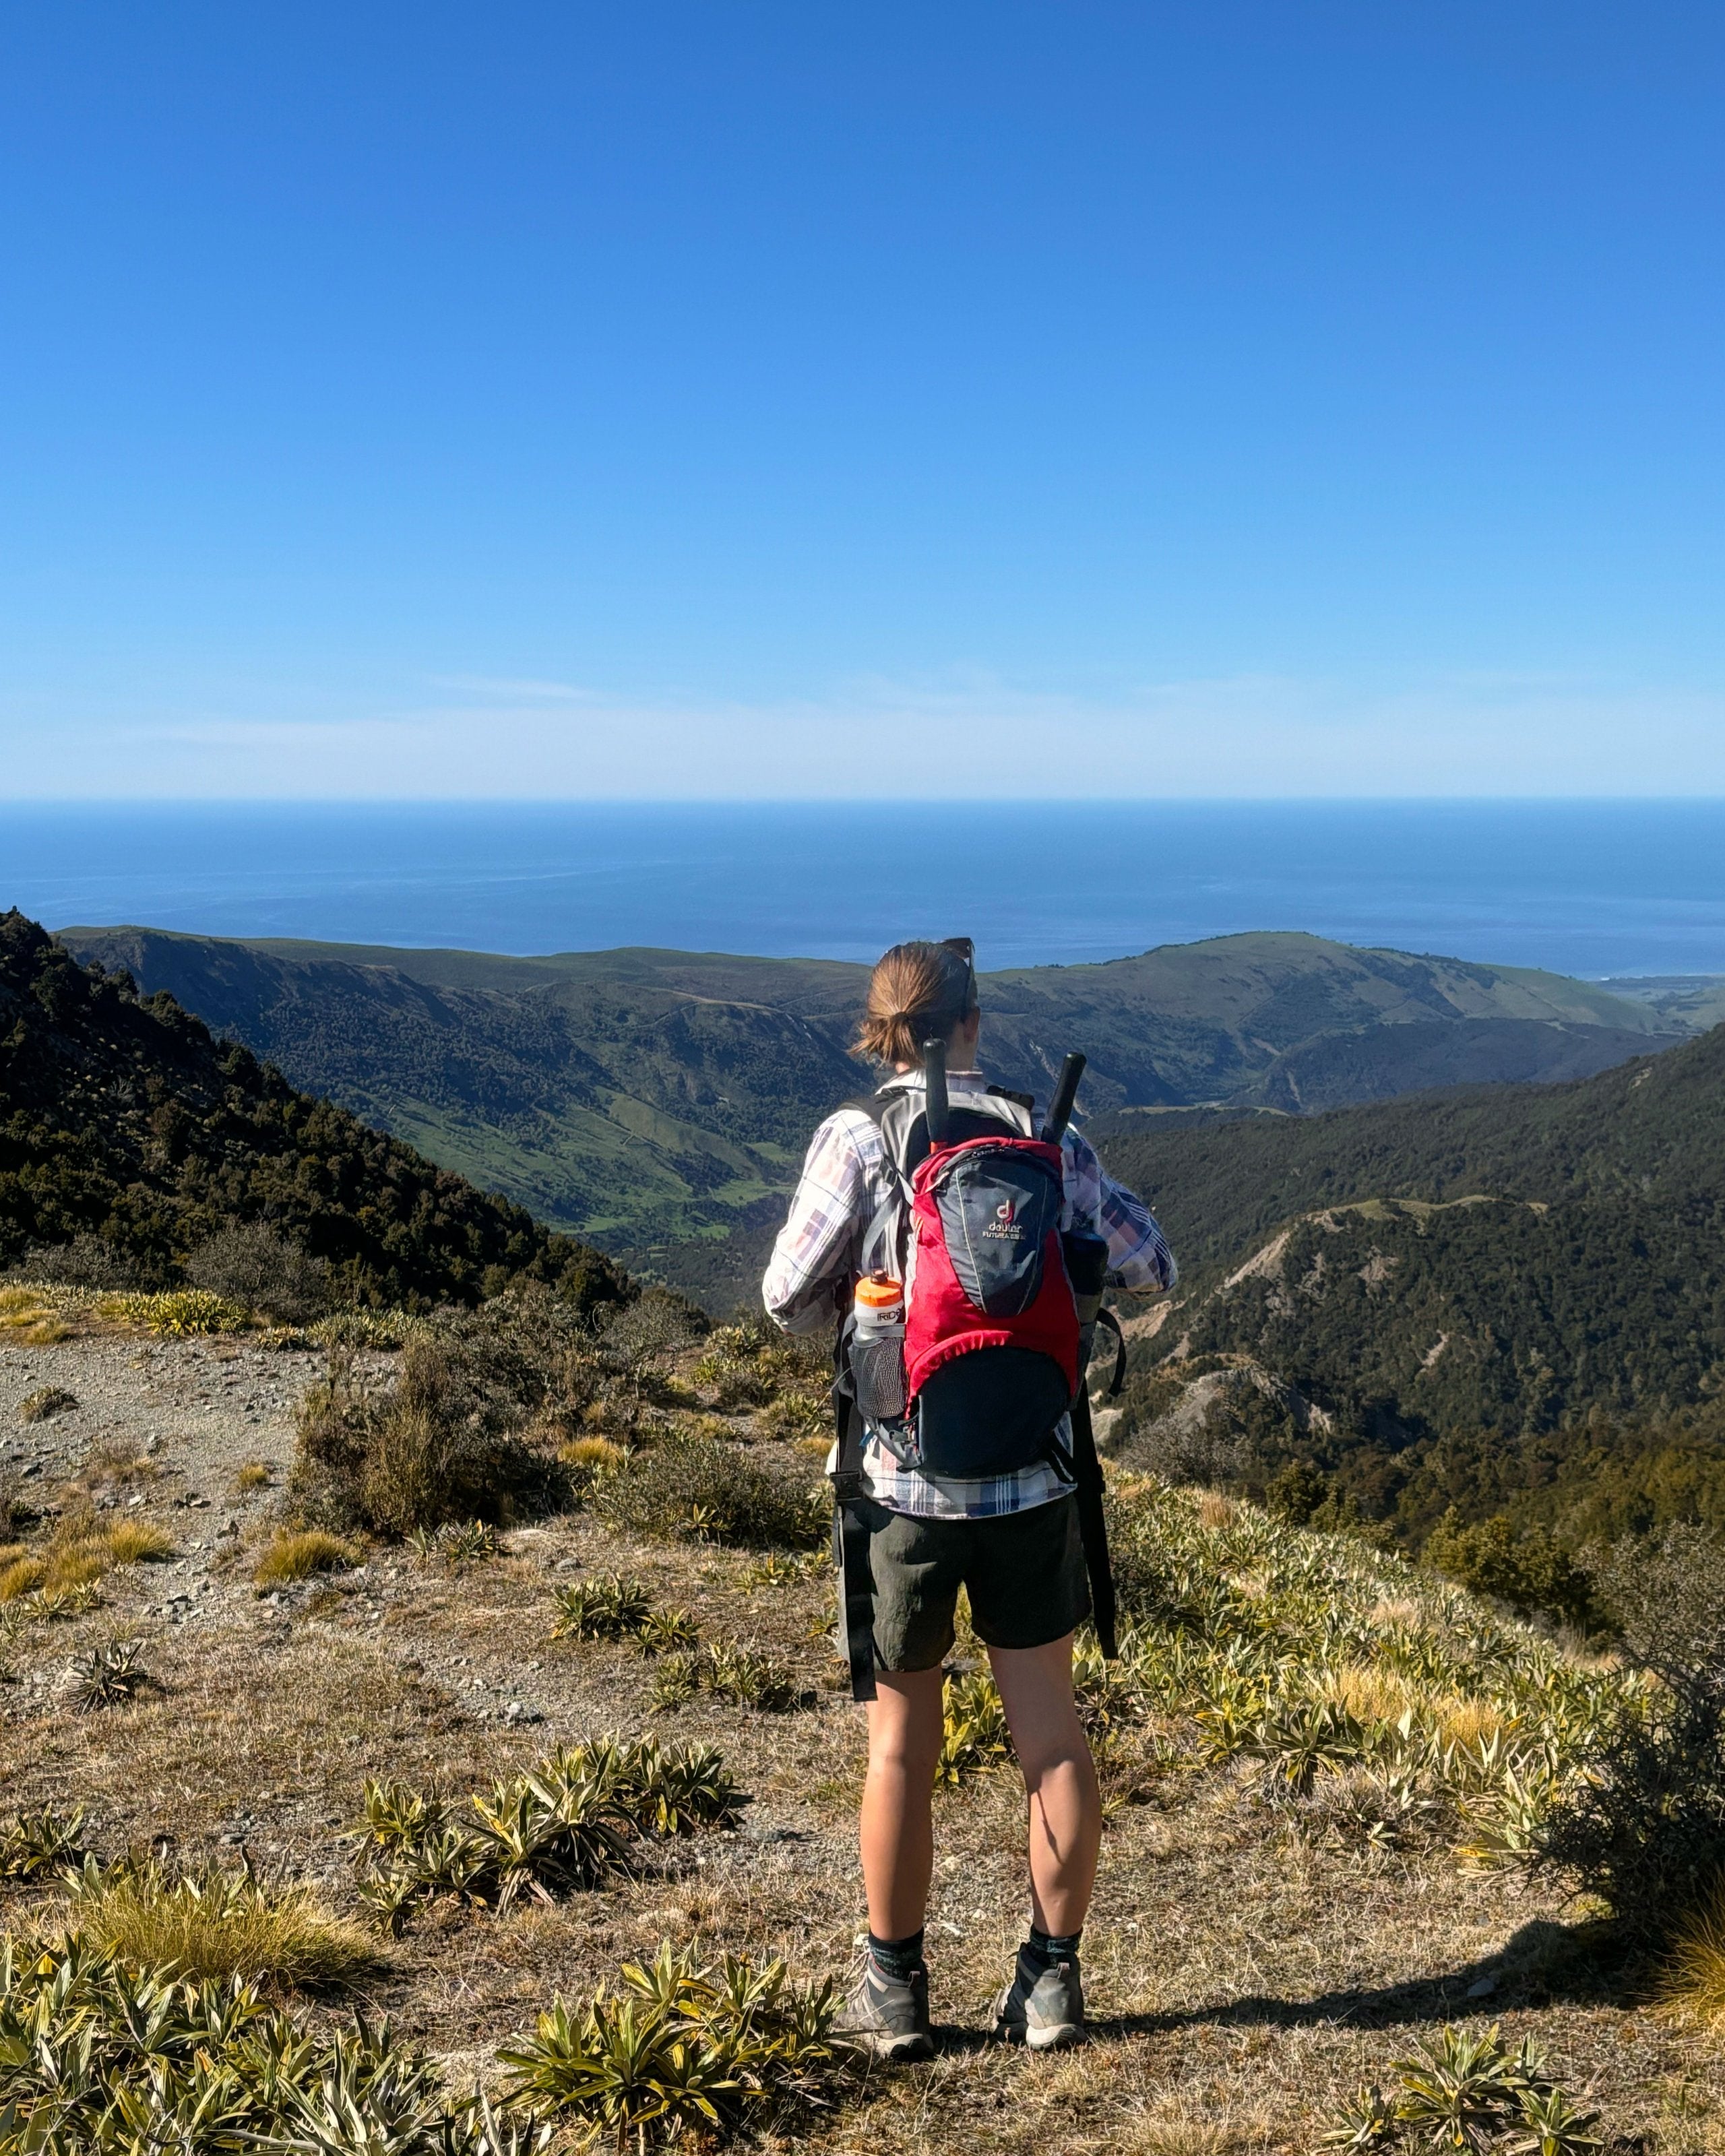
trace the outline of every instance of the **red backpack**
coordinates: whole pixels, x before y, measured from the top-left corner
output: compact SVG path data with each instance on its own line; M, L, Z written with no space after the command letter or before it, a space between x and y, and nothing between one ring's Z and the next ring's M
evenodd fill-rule
M848 1326L853 1395L872 1430L902 1463L940 1476L973 1479L1010 1472L1045 1458L1068 1465L1058 1434L1080 1389L1081 1318L1063 1236L1064 1164L1059 1135L1070 1107L1036 1135L1027 1097L993 1088L957 1108L947 1101L943 1068L932 1063L925 1094L892 1086L856 1105L877 1122L894 1187L865 1236L861 1270L882 1271L904 1283L905 1306L901 1367L877 1366L870 1358L885 1353L898 1366L898 1342L856 1339Z

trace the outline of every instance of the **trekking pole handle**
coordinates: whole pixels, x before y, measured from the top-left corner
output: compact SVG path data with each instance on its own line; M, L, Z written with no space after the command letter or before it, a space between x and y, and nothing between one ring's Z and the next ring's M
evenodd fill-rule
M932 1145L943 1145L947 1140L949 1127L950 1107L947 1077L947 1045L944 1040L932 1039L922 1043L926 1094L926 1126Z
M1077 1088L1088 1060L1083 1053L1074 1051L1065 1057L1047 1120L1041 1133L1044 1142L1058 1144L1070 1119Z

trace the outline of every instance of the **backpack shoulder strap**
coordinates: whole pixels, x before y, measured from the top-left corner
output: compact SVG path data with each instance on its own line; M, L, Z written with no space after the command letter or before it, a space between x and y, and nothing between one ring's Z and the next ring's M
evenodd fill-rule
M1031 1094L991 1084L985 1090L989 1095L1014 1103L1029 1113L1034 1112L1036 1097Z

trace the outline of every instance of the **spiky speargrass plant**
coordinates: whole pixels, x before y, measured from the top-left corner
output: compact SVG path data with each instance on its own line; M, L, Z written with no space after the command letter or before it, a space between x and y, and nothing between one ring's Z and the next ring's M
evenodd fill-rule
M1507 2156L1589 2156L1602 2146L1596 2112L1580 2111L1547 2071L1542 2059L1526 2042L1513 2052L1504 2047L1495 2024L1481 2030L1445 2027L1435 2041L1392 2066L1399 2084L1387 2097L1380 2087L1363 2088L1339 2109L1318 2145L1341 2156L1374 2156L1381 2150L1430 2152L1430 2156L1481 2156L1497 2149Z
M113 1640L98 1644L87 1653L74 1659L69 1667L75 1697L80 1707L90 1711L127 1701L149 1680L142 1665L143 1640L134 1639L127 1640Z
M521 2156L521 2148L485 2144L470 2106L445 2109L434 2068L422 2054L402 2046L388 2027L360 2021L330 2037L308 2034L244 1982L195 1981L136 1966L75 1933L20 1957L9 1940L0 1943L0 2148L40 2156L201 2156L257 2148L346 2156Z
M745 1642L722 1637L710 1643L702 1654L702 1681L716 1696L736 1704L749 1706L771 1712L788 1712L798 1703L798 1691L794 1676L788 1666Z
M596 1640L612 1640L638 1636L653 1614L651 1592L641 1581L614 1573L591 1581L565 1585L556 1589L553 1597L557 1613L550 1636L553 1639L570 1638Z
M18 1884L43 1883L64 1870L82 1866L85 1853L81 1838L86 1815L81 1805L64 1817L46 1804L34 1812L18 1814L0 1835L0 1881Z
M655 1671L649 1703L653 1712L670 1712L689 1703L699 1696L704 1660L697 1652L677 1651L660 1658Z
M695 1620L689 1611L679 1608L652 1610L638 1627L635 1636L641 1653L649 1659L693 1650L699 1645L700 1634Z
M595 1886L626 1861L630 1843L639 1838L673 1836L735 1824L744 1800L716 1750L700 1747L663 1748L649 1739L629 1745L608 1739L556 1749L525 1772L502 1779L470 1799L471 1813L453 1817L441 1798L426 1797L398 1783L367 1783L363 1823L352 1831L365 1898L393 1925L414 1901L443 1893L462 1894L504 1907L525 1895L541 1901Z
M561 2000L539 2019L534 2034L500 2051L500 2061L513 2070L506 2087L511 2100L541 2105L609 2140L619 2152L662 2147L686 2133L715 2134L831 2102L847 2068L830 2038L837 2005L829 1984L816 1989L793 1985L781 1961L762 1965L729 1958L716 1969L700 1966L665 1943L651 1966L626 1966L619 1994L601 1990L585 2008L572 2010Z

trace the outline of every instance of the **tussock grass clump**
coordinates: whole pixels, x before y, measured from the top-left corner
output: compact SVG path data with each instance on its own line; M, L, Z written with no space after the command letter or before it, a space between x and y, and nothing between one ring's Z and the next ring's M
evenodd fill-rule
M506 1908L523 1897L544 1902L596 1885L626 1862L630 1843L644 1837L670 1837L735 1824L744 1801L716 1749L702 1747L662 1748L650 1739L627 1744L606 1739L556 1750L521 1774L501 1779L461 1807L402 1783L370 1781L364 1789L364 1822L353 1830L364 1897L393 1922L414 1902L451 1894Z
M52 1345L72 1337L75 1330L59 1307L60 1297L37 1286L0 1286L0 1334L12 1344L33 1347Z
M1712 1892L1681 1925L1660 1972L1659 1989L1663 2001L1715 2025L1725 2025L1725 1876Z
M277 1532L254 1567L254 1582L260 1589L294 1584L321 1573L351 1568L362 1561L360 1553L346 1540L321 1529Z
M166 1561L174 1555L174 1545L172 1537L156 1523L135 1519L119 1522L102 1537L110 1560L116 1566Z
M598 1435L585 1435L571 1439L558 1446L557 1456L561 1463L589 1481L615 1471L624 1464L629 1455L625 1448L610 1439Z
M696 1539L749 1548L798 1549L815 1547L829 1530L830 1498L824 1490L783 1470L762 1465L739 1447L687 1433L675 1433L629 1456L626 1465L597 1485L591 1503L601 1517L624 1532L667 1539Z
M572 2010L559 1999L528 2036L500 2051L510 2100L546 2107L560 2121L586 2126L594 2141L642 2152L691 2138L706 2140L775 2122L789 2128L797 2113L830 2105L848 2068L832 2033L838 2005L829 1982L818 1988L792 1984L783 1963L727 1957L717 1968L703 1967L666 1942L651 1966L626 1965L619 1993L601 1989L584 2009Z
M273 1477L270 1465L259 1459L242 1463L235 1473L233 1485L235 1496L244 1497L271 1486Z
M78 1930L129 1963L201 1980L270 1982L315 1991L349 1986L377 1970L382 1960L375 1939L362 1928L338 1916L308 1884L265 1882L248 1870L235 1874L209 1869L172 1876L157 1864L101 1866L92 1859L72 1878L70 1916Z
M47 1576L48 1568L45 1560L34 1553L10 1554L0 1570L0 1604L14 1602L34 1592L42 1586Z
M173 1555L172 1539L156 1523L127 1518L103 1527L92 1511L82 1509L65 1515L45 1548L17 1544L0 1548L0 1604L16 1604L33 1596L34 1614L54 1615L92 1606L96 1586L110 1569L134 1563L163 1560Z
M76 1396L64 1388L54 1385L44 1385L32 1391L19 1402L17 1411L19 1420L32 1424L47 1420L59 1414L75 1409L79 1404Z

